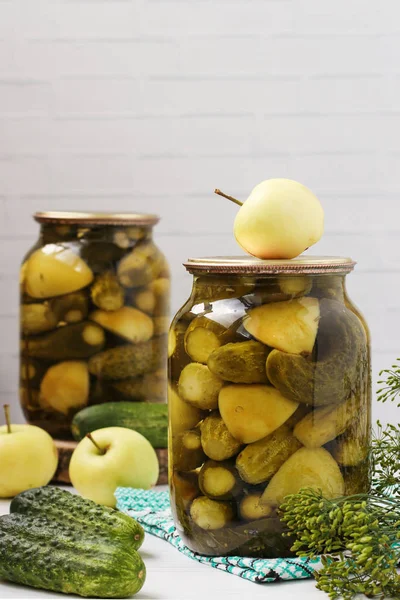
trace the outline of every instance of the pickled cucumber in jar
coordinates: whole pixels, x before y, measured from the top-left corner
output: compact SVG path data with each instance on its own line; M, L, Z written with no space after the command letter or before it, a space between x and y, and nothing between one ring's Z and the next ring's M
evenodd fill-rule
M126 215L71 213L38 213L35 217L41 225L41 239L25 258L21 270L20 348L21 356L20 383L22 408L28 421L49 431L55 437L71 439L70 425L73 415L87 405L120 400L136 402L166 402L167 388L167 348L168 344L170 277L166 259L152 241L152 226L158 221L154 215ZM151 292L153 304L150 309L138 294L145 289Z
M257 274L257 260L251 260L233 276L229 271L236 259L201 259L194 267L191 260L185 265L195 276L192 295L173 320L169 335L169 390L171 451L169 468L172 492L171 501L175 521L184 542L191 550L208 555L270 557L290 556L292 541L284 535L285 525L280 522L279 507L285 496L306 487L321 489L327 498L368 491L368 447L370 416L369 335L362 317L345 295L342 269L346 269L346 258L337 267L339 274L335 274L331 259L320 259L328 274L321 274L322 267L318 262L313 275L299 263L294 276L289 272L279 275L280 262L264 261L259 269L272 269L268 274ZM189 494L174 481L196 481Z

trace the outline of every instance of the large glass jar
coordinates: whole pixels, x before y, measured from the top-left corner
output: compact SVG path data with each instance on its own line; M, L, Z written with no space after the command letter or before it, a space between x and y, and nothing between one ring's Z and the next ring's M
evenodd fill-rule
M291 539L285 536L278 508L284 497L305 487L320 489L327 498L366 492L369 486L368 448L370 435L370 361L369 334L365 321L347 296L344 276L355 267L350 259L319 257L300 257L289 261L266 261L232 258L192 259L184 266L195 276L191 296L172 322L169 342L169 474L171 499L176 525L185 542L193 551L209 555L237 555L259 557L290 556Z
M74 414L87 405L115 401L165 402L167 385L166 358L169 321L170 274L166 259L153 242L152 229L159 219L154 215L97 213L35 213L34 217L41 225L40 238L25 257L21 269L21 340L20 401L28 422L42 427L55 437L69 438L71 420Z

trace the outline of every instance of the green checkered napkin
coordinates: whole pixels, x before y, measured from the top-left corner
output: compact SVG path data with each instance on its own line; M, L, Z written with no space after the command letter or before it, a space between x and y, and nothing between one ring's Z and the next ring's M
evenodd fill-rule
M167 491L159 492L125 488L118 488L115 493L117 500L117 508L135 518L145 529L149 533L166 540L182 553L196 561L238 576L256 583L269 583L281 580L293 580L309 578L320 565L320 559L295 558L258 559L234 556L224 557L205 556L193 552L184 544L175 527L170 506L169 495Z

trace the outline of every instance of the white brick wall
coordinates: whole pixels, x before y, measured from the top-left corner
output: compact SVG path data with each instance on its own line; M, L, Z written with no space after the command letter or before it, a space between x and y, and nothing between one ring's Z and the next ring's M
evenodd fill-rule
M14 418L19 418L17 395L17 280L19 260L35 239L37 228L29 216L37 209L146 210L162 214L156 237L172 263L174 279L173 309L177 308L190 289L190 279L180 264L189 255L238 253L231 231L235 207L211 194L216 185L244 199L254 185L267 177L286 176L302 181L318 194L326 210L326 235L313 252L350 255L360 263L347 282L351 295L369 319L373 340L374 375L400 355L400 317L398 297L400 290L399 198L400 136L400 3L396 0L377 2L351 0L119 0L0 0L0 327L0 389L2 400L12 401ZM377 410L382 419L396 418L394 406Z

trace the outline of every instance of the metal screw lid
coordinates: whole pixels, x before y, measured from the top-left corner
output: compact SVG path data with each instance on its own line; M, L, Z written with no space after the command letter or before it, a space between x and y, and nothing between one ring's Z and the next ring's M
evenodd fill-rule
M154 225L159 222L159 217L153 214L131 213L115 213L109 212L91 213L75 211L74 212L52 211L47 212L36 212L33 216L36 221L40 223L68 224L89 225Z
M342 257L302 255L293 259L262 260L255 257L226 257L222 256L210 257L190 258L184 264L187 271L193 274L215 273L228 274L255 275L260 274L322 274L337 273L346 274L353 270L356 263L350 258Z

